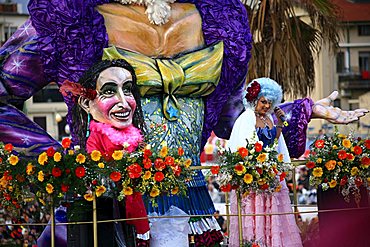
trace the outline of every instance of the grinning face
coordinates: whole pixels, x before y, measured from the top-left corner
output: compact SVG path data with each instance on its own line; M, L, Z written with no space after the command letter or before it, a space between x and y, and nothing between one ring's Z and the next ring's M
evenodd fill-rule
M258 99L257 104L255 108L255 112L259 113L260 115L264 115L269 111L270 111L272 104L272 102L264 97L265 96L263 96Z
M136 101L132 93L132 74L127 70L120 67L111 67L101 72L97 80L96 89L98 93L95 99L89 101L88 107L93 119L99 122L108 124L118 129L123 129L129 127L132 123L133 117L136 107Z

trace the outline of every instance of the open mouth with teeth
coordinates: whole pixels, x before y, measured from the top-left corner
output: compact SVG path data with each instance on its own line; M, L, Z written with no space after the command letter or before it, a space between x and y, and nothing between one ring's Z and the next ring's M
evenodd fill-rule
M111 113L111 117L119 121L126 121L130 118L131 112L131 110L129 110L125 111L115 112Z

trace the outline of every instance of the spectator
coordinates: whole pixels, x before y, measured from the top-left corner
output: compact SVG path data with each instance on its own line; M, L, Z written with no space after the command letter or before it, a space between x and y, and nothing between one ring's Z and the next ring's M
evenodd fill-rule
M216 210L214 214L214 216L218 223L221 228L222 231L225 232L226 232L226 222L224 218L223 217L222 215L221 217L219 210Z
M219 203L221 202L221 198L219 192L214 186L211 182L209 185L208 183L208 191L210 195L213 202L215 203Z

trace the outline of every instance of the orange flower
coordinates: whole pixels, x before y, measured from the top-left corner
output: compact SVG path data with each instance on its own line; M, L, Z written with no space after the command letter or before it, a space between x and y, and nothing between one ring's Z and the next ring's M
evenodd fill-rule
M74 150L70 149L69 151L68 149L68 155L72 156L73 154L74 156Z
M350 148L352 145L351 141L347 139L343 139L342 141L342 145L347 148Z
M248 149L247 149L244 147L240 147L238 150L238 152L241 157L241 158L245 158L249 154Z
M93 196L91 191L90 191L84 195L84 199L87 201L92 201L93 200Z
M151 198L152 197L156 197L160 194L160 190L156 187L153 187L150 193Z
M266 153L262 153L258 155L257 160L260 164L261 163L265 162L267 157Z
M282 187L282 185L280 184L275 188L275 192L280 192Z
M243 181L247 184L249 184L253 182L253 176L250 174L248 173L244 175Z
M86 159L85 155L81 154L79 154L75 157L77 158L75 159L77 163L81 164L85 163Z
M4 150L8 152L12 152L13 148L13 145L9 143L5 145L4 146Z
M335 169L336 165L336 161L334 160L329 160L329 161L325 163L325 167L330 171Z
M41 165L45 165L46 161L47 163L48 157L46 153L46 152L41 153L38 157L38 163Z
M38 181L43 182L44 180L44 175L43 171L39 171L38 174Z
M244 165L240 163L239 163L235 165L234 170L235 171L238 176L239 174L239 176L244 174L246 171L246 169Z
M171 194L175 195L179 192L179 188L177 187L176 187L171 190Z
M90 155L92 160L97 162L98 161L101 159L101 152L97 150L93 150Z
M281 154L278 154L277 158L279 162L283 162L284 158L284 155L280 153Z
M320 148L320 149L324 147L324 140L320 140L322 139L318 140L315 142L315 146L316 148Z
M14 166L19 162L19 160L18 156L12 155L8 158L9 163Z
M32 163L28 163L26 169L26 174L28 175L32 175L34 172L34 165L33 167Z
M102 186L97 186L96 190L95 191L97 197L99 197L106 192L106 189L104 185L100 185Z
M184 154L184 149L181 147L179 147L178 150L178 154L179 156L183 156Z
M163 146L159 153L159 156L163 158L166 156L167 156L168 152L168 147L167 146Z
M123 151L121 150L115 150L112 155L112 158L117 161L122 159L123 157Z
M143 176L143 179L146 180L150 179L152 174L151 173L150 171L146 171Z
M323 171L321 167L318 167L314 168L312 173L314 177L321 177L323 175Z
M71 144L71 140L68 138L64 138L62 141L62 147L65 149L69 148Z
M329 182L329 187L332 188L336 187L337 183L337 181L333 179Z
M133 189L130 187L125 187L124 189L123 187L122 193L127 196L134 194L133 193Z
M53 156L54 161L57 162L61 161L61 159L62 157L60 152L55 152Z
M46 189L46 190L48 194L52 194L54 190L54 188L52 184L48 183L47 182Z
M186 159L188 160L185 160L184 164L186 168L190 167L192 163L191 159Z

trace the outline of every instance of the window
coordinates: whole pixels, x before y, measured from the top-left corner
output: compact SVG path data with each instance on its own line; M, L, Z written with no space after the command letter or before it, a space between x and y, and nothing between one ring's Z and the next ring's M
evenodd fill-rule
M46 117L44 116L42 117L33 117L34 122L36 123L42 128L46 131L47 130Z
M358 35L361 36L370 36L370 25L359 25L358 28Z
M338 54L337 52L336 61L336 67L337 73L344 73L345 71L345 56L344 52L339 52Z
M59 91L59 90L58 86L54 83L52 83L50 84L38 92L33 96L33 102L36 103L56 102L64 102L63 96L62 95Z
M16 32L17 28L18 27L10 26L5 26L4 29L4 35L5 41L7 40Z
M366 51L368 52L359 52L359 66L360 72L369 71L370 69L370 51Z

